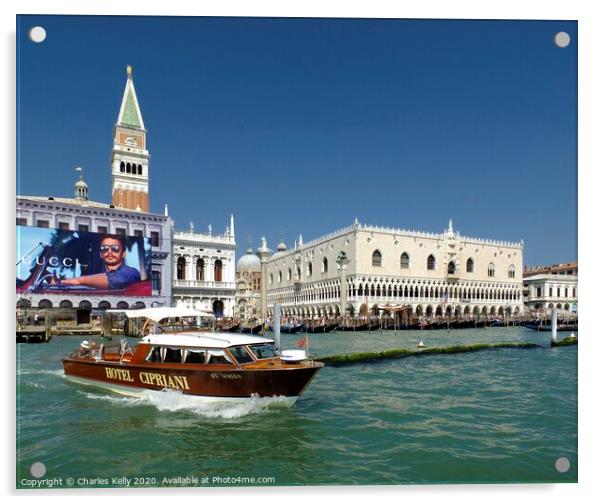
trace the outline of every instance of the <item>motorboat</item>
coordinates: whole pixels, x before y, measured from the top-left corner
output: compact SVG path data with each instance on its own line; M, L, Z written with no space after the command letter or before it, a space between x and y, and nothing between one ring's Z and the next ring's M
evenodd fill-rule
M150 308L137 310L111 310L123 312L129 319L146 318L143 336L133 347L124 337L119 344L110 346L86 340L62 361L65 374L70 380L80 383L99 386L124 395L142 396L147 390L155 391L172 390L214 401L242 401L260 397L273 397L284 398L284 403L291 405L299 398L324 364L315 360L305 352L291 351L279 351L272 339L251 335L197 330L188 320L203 316L203 312L181 308ZM174 322L182 323L179 327Z

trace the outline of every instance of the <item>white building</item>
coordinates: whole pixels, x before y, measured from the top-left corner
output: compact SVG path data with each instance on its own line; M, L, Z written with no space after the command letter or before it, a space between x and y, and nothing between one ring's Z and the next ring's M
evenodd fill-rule
M379 308L405 306L411 316L444 314L459 315L494 315L520 313L523 308L522 289L523 243L464 237L454 230L450 221L448 229L441 233L430 233L363 225L356 221L353 225L303 244L302 237L292 250L279 249L267 262L267 300L268 314L272 313L274 303L281 303L284 314L307 316L353 314L378 313Z
M525 269L523 276L525 309L529 311L542 312L550 312L555 306L561 315L572 313L577 313L578 301L578 270L577 263L566 263Z
M150 238L152 250L152 296L126 297L119 295L108 295L98 296L92 291L87 295L62 293L53 294L47 293L42 294L30 293L21 294L17 302L21 305L43 308L79 308L87 310L94 308L117 308L161 306L171 306L171 228L169 218L163 215L115 207L109 204L91 201L87 197L87 186L81 178L75 185L75 198L40 196L16 196L16 225L21 226L33 226L43 228L146 237ZM21 250L21 256L29 251Z
M172 289L173 299L175 305L211 311L228 316L234 316L236 287L235 278L235 253L236 245L234 229L234 219L231 215L230 223L224 234L214 234L210 225L208 233L201 233L195 232L192 223L189 231L173 231L173 269L174 273Z
M123 298L118 295L96 296L92 290L89 295L44 294L26 293L21 295L18 304L44 308L61 307L73 307L88 310L92 308L118 308L166 305L171 305L172 252L170 220L168 216L149 212L148 173L149 152L146 143L146 132L132 77L132 69L128 65L126 82L116 123L113 129L113 145L110 170L112 178L112 204L92 201L88 199L88 186L81 177L75 184L73 198L49 196L16 196L16 225L79 231L146 237L151 240L152 254L151 276L152 282L152 297ZM27 176L27 167L19 166L22 176Z

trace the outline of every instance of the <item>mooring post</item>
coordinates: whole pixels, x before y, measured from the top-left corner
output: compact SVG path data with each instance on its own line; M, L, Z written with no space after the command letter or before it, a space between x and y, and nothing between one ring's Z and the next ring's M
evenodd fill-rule
M276 343L276 348L279 352L281 349L281 338L280 334L281 318L281 306L278 304L274 304L274 326L273 326L275 345Z
M558 315L556 306L552 308L552 313L551 317L552 317L551 323L552 341L555 343L557 340L557 315Z

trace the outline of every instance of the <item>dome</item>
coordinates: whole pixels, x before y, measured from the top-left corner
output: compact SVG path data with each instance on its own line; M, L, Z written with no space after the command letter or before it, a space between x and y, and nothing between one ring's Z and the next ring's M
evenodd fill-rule
M253 253L252 247L249 247L246 252L237 262L236 268L237 272L261 272L261 263L259 257Z
M287 250L287 247L285 243L281 240L277 247L277 251L270 259L274 259L284 255Z
M75 183L75 187L88 188L88 186L83 179L80 179Z

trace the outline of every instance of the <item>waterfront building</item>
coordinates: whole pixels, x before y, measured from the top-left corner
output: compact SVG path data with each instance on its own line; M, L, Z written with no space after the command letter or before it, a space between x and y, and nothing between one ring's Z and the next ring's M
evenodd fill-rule
M245 254L240 257L236 266L236 303L235 316L245 320L259 318L261 314L261 263L260 259L253 251L251 243L250 244Z
M273 313L273 305L279 302L285 315L299 315L305 317L378 314L391 313L401 307L409 317L446 315L453 316L497 316L521 313L523 309L522 286L523 256L523 243L465 237L453 229L452 221L443 233L432 233L363 225L356 220L354 224L304 244L301 237L291 250L280 250L267 260L266 276L268 314Z
M525 310L539 312L550 312L555 306L561 315L566 315L572 313L577 313L578 301L578 267L577 262L540 266L525 268L523 274L524 298Z
M152 296L130 295L126 296L117 290L111 294L96 295L93 288L87 293L69 294L69 290L42 293L30 292L20 293L16 304L21 307L55 308L76 308L88 315L93 308L120 308L171 305L172 261L171 222L167 215L149 212L148 171L149 152L146 143L146 131L133 82L131 67L128 66L126 83L116 124L113 129L113 146L111 158L112 188L112 204L93 201L88 198L89 189L81 174L74 187L74 197L42 196L30 196L18 195L16 199L16 226L31 226L69 231L87 232L149 238L152 251L151 270L147 272L152 282ZM27 171L27 167L20 166L21 170ZM20 254L28 254L23 249ZM77 318L86 320L86 316Z
M97 296L92 289L88 294L71 294L67 291L54 293L27 293L19 295L18 305L25 307L50 308L78 308L82 310L137 307L164 306L171 306L171 228L169 216L114 207L114 205L88 200L88 187L82 177L75 184L75 194L73 198L46 196L16 196L16 226L32 226L42 228L51 228L69 231L89 232L150 238L152 250L152 296L125 297L119 294ZM30 251L20 250L18 255L25 255Z
M236 284L235 277L235 252L236 246L234 226L234 218L231 214L229 225L223 234L214 233L210 225L207 233L195 232L192 223L188 231L173 231L173 269L174 273L172 289L174 305L210 311L218 315L233 316L235 309Z

